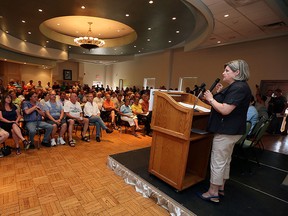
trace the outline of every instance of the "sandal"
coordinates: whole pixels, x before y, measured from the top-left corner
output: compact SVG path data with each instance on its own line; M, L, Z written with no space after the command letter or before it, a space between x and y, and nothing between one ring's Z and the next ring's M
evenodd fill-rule
M219 203L220 202L219 197L220 196L211 196L205 197L204 198L203 193L197 193L198 196L203 200L208 201L214 203Z
M82 141L89 142L90 142L90 140L88 136L82 136Z
M224 197L225 195L224 190L220 190L219 188L218 192L219 196L220 196Z
M68 144L72 147L75 147L75 141L74 140L70 140L69 142L68 140Z
M16 155L20 155L21 154L21 150L19 146L17 149L16 147Z

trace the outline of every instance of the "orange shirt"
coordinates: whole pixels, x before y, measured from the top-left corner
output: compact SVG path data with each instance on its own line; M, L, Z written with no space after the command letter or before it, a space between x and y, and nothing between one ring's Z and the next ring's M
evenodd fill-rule
M106 110L113 109L115 109L115 105L114 105L113 101L109 100L111 101L104 100L103 104L103 108Z

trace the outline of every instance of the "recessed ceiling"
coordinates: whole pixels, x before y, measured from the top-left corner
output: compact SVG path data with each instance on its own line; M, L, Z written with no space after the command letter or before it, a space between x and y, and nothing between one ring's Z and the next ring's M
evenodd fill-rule
M32 59L47 60L65 60L69 59L91 61L107 60L112 62L130 59L135 55L151 53L179 47L184 47L186 51L229 44L280 36L288 34L288 9L287 0L204 0L200 1L190 0L156 0L151 5L149 0L123 0L119 1L111 0L62 0L58 1L44 0L38 1L32 0L26 1L21 7L18 0L0 1L0 58L13 59L13 55L18 55L17 59L23 58L27 62ZM73 38L88 31L87 18L93 18L92 33L105 35L107 41L119 36L116 35L122 33L121 43L112 43L106 47L88 50L75 46ZM117 28L121 30L115 33L116 28L113 23L105 24L96 22L99 18L111 21L123 26ZM77 17L83 17L83 22L72 20ZM58 18L64 18L63 22L58 21L61 26L57 26ZM70 18L65 21L65 17ZM52 36L57 33L55 38Z
M99 38L105 41L104 48L111 47L117 47L129 44L133 42L137 39L137 34L132 28L125 24L120 22L108 19L96 17L86 16L65 16L61 17L57 17L47 20L40 24L40 32L48 38L61 43L70 45L78 47L78 45L74 43L74 38L86 36ZM91 24L91 31L89 31L90 26L89 23Z
M149 0L123 0L119 1L111 0L72 0L53 1L49 0L33 1L25 1L25 7L20 7L19 2L15 0L9 1L0 1L1 30L8 33L7 39L10 36L25 42L44 47L68 52L68 55L83 54L111 56L123 56L147 53L168 49L184 43L187 39L201 34L204 29L199 32L194 32L195 28L195 20L206 20L201 11L192 5L182 0L176 0L154 1L152 5ZM62 36L80 36L74 33L77 31L86 33L88 29L87 21L89 21L88 17L93 18L95 23L100 23L96 20L101 19L107 20L97 25L92 25L92 32L99 32L103 30L103 34L107 35L108 40L112 40L114 36L122 31L128 32L121 39L123 43L113 43L109 46L88 51L78 47L73 44L64 40ZM129 43L123 42L131 30L135 33ZM8 49L8 42L4 41L3 45ZM118 29L114 26L116 22L121 25ZM52 36L55 32L59 34L56 38ZM16 47L9 47L16 52ZM56 26L58 20L60 25ZM203 3L201 7L206 7ZM22 49L21 52L27 51Z

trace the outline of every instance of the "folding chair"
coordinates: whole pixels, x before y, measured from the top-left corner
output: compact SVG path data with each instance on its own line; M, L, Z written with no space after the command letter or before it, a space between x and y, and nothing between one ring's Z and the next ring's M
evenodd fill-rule
M245 158L245 162L247 166L249 158L249 153L254 154L255 159L258 166L260 166L256 151L256 147L261 145L263 146L261 139L266 131L271 121L267 120L266 121L262 123L262 124L258 130L255 135L251 140L249 139L245 139L240 146L240 150ZM249 172L251 172L251 168L249 165Z

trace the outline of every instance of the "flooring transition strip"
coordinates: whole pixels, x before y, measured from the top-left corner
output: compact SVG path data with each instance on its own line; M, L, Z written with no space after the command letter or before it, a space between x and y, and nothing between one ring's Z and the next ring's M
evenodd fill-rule
M196 214L195 214L176 201L171 198L161 191L137 175L120 163L112 158L113 157L108 156L107 162L107 166L119 176L120 176L124 179L125 183L131 185L135 187L136 192L141 193L143 197L147 198L151 198L153 200L159 205L165 209L171 214L169 215L182 216L196 216Z

